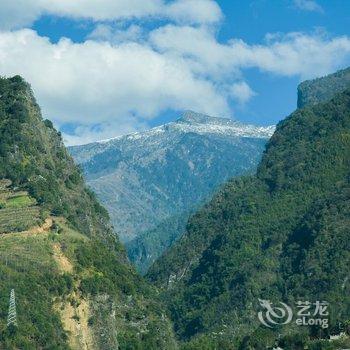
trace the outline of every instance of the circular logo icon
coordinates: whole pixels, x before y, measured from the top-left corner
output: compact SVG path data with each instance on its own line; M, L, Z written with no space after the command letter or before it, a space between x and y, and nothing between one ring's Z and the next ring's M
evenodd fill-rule
M272 328L277 325L283 325L287 324L291 322L293 317L293 312L290 306L282 302L279 302L280 306L273 306L273 303L268 300L259 299L260 306L264 308L264 311L258 312L258 317L260 322L267 327Z

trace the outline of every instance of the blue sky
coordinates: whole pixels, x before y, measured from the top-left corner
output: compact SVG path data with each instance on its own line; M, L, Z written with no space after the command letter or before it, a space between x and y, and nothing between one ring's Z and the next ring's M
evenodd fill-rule
M68 144L84 143L144 129L175 119L186 109L261 125L275 124L295 109L297 84L301 81L323 75L350 65L350 0L279 0L226 1L202 0L129 0L76 0L75 5L68 0L37 1L3 0L0 22L0 75L21 74L31 83L45 117L53 120L56 126L63 131Z

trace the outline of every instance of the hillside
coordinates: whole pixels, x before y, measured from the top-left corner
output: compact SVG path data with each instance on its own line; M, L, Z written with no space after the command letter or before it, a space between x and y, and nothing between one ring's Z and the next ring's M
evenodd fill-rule
M350 245L350 238L348 228L350 224L350 90L346 90L327 101L299 109L279 124L266 149L256 175L231 180L205 207L191 217L186 228L186 232L178 242L156 261L147 274L148 279L163 289L163 296L173 317L177 334L184 341L188 342L185 349L236 349L271 349L278 345L284 349L343 349L349 347L349 337L334 343L327 340L329 334L349 333L350 309ZM284 302L291 306L301 299L313 302L320 300L329 302L329 328L324 329L319 326L299 327L294 324L268 329L258 322L259 299L270 300L276 304Z
M193 112L187 112L176 121L146 131L86 145L69 148L70 152L83 169L86 180L110 213L113 225L126 245L129 257L141 272L145 272L150 264L179 237L190 214L212 195L222 183L233 177L254 171L268 139L275 127L259 127L241 124L228 119L211 117Z
M170 323L165 316L161 305L154 302L156 292L139 277L127 261L125 252L109 223L108 213L99 204L92 193L86 188L81 174L63 145L60 135L48 120L43 121L29 85L20 76L0 80L0 349L21 349L172 349L176 347ZM17 305L17 326L6 326L11 288L15 290Z

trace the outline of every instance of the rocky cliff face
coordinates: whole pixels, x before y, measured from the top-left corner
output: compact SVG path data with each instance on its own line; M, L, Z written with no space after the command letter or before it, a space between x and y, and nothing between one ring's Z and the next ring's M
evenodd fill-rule
M302 83L298 86L298 108L302 108L307 105L311 106L316 104L320 102L324 102L328 100L337 93L341 92L347 88L350 84L350 67L345 69L341 70L327 76L311 80L306 81Z

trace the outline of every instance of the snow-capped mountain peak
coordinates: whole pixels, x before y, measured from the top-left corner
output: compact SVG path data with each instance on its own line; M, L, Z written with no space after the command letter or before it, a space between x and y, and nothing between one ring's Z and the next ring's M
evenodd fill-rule
M207 115L186 110L180 118L175 121L144 131L116 137L105 140L98 141L98 143L107 143L122 139L133 140L150 137L168 132L174 131L186 133L209 134L213 134L242 137L267 138L271 137L275 129L275 125L265 127L248 124L244 124L227 118L212 117Z
M130 259L138 264L141 269L145 268L181 234L190 212L199 206L217 190L221 184L233 177L254 171L274 127L259 127L252 125L246 125L229 119L212 117L190 111L185 113L177 120L148 130L82 146L71 147L70 152L82 167L89 184L109 211L114 225L123 242L128 242L127 247ZM148 239L158 244L149 250ZM152 231L151 238L147 235Z

